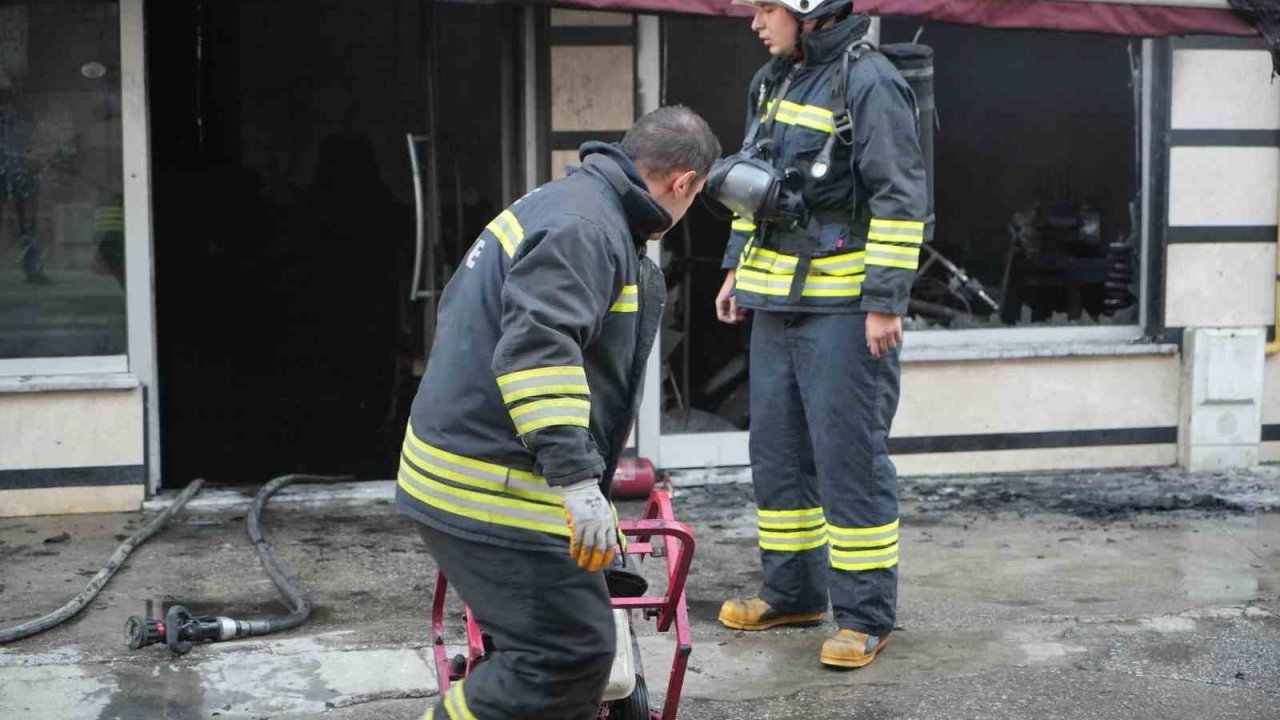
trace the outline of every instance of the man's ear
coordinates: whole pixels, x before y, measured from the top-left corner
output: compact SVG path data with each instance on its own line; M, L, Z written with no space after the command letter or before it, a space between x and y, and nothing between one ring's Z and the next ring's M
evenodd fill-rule
M682 197L690 193L697 185L697 175L696 171L690 170L676 176L673 182L672 187L676 194Z

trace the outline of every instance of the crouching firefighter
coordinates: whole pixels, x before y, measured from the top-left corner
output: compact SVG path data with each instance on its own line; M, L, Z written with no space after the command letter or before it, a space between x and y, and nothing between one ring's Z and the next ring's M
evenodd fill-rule
M607 487L637 410L643 370L661 320L666 291L661 271L645 255L645 242L664 233L685 214L721 149L707 124L687 107L661 108L639 119L619 144L587 143L580 150L581 165L566 178L541 186L505 210L484 229L443 293L434 348L413 405L400 460L397 510L415 520L431 554L493 643L484 660L424 715L435 720L595 719L614 655L615 633L603 568L611 562L619 542Z
M754 311L750 355L750 451L764 579L757 597L725 601L718 619L731 629L752 630L820 622L830 602L839 630L821 647L820 662L838 668L861 667L873 661L888 642L895 623L899 525L895 469L885 446L899 398L899 348L904 314L929 219L926 174L918 134L916 101L909 87L890 61L866 39L870 18L852 12L851 0L750 0L756 11L751 26L774 57L753 79L748 104L748 131L743 151L716 164L706 193L736 212L723 266L728 272L716 302L718 319L733 324Z

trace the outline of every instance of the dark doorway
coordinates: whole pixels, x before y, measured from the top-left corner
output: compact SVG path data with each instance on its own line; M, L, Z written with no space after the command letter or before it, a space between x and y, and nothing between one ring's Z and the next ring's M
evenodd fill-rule
M156 280L164 484L173 487L198 476L225 483L256 483L285 472L351 473L361 478L391 478L422 359L422 304L408 301L414 254L415 199L405 135L429 128L427 80L432 58L438 60L436 94L441 238L446 263L458 237L473 238L502 203L501 120L498 97L501 46L511 38L510 8L399 0L373 4L328 0L286 0L269 3L181 0L147 5L154 182Z

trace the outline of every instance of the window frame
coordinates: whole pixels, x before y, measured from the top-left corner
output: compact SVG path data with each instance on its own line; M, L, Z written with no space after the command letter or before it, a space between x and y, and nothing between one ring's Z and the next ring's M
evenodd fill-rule
M1163 243L1163 171L1168 153L1161 141L1165 135L1163 117L1168 111L1168 82L1163 80L1171 63L1166 42L1142 38L1140 46L1140 169L1139 186L1140 198L1138 323L1125 325L1075 326L1032 326L954 330L909 330L901 358L904 364L945 361L1006 362L1013 359L1035 357L1113 357L1138 354L1167 354L1176 350L1165 335L1162 319L1163 289L1154 274L1160 271ZM661 367L659 353L652 353L646 373L645 390L637 424L638 453L664 468L705 468L749 465L748 431L672 434L661 432ZM652 82L660 75L660 65L653 61L636 65L640 80ZM651 242L650 253L659 249ZM639 42L647 40L643 30Z
M1153 39L1145 38L1141 40L1139 61L1141 89L1140 106L1140 150L1139 185L1140 190L1139 233L1139 286L1137 296L1137 323L1122 325L1021 326L973 329L938 329L909 331L911 342L904 346L903 362L919 361L911 355L933 356L936 350L948 350L949 359L986 359L990 356L979 345L989 344L1007 346L1030 345L1059 345L1062 350L1055 355L1072 355L1071 347L1084 343L1111 345L1139 342L1150 337L1159 330L1152 321L1151 270L1152 223L1155 219L1152 202L1160 191L1153 176L1153 124L1156 118L1153 97L1157 50ZM973 348L973 352L965 353L964 348ZM914 353L913 348L920 348L922 353Z
M0 358L0 378L79 375L132 374L140 379L154 379L154 312L152 296L149 132L147 112L144 35L142 12L143 0L117 0L120 38L122 183L125 198L126 336L126 354L105 355Z
M159 424L155 323L150 140L146 62L144 0L117 0L120 41L120 71L122 163L121 167L125 217L125 253L126 355L9 358L0 359L0 392L23 392L24 382L50 378L44 385L62 391L117 391L141 388L145 412L146 461L149 493L157 491L160 485Z

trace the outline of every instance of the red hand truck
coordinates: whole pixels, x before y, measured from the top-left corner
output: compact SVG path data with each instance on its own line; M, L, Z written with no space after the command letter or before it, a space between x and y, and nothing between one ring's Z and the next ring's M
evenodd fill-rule
M619 530L630 539L625 550L629 563L642 561L647 557L660 558L665 562L666 591L660 595L621 596L614 590L611 601L619 628L618 657L598 715L599 720L676 720L688 660L692 648L685 587L695 548L694 534L689 527L675 520L669 496L665 490L655 489L651 493L640 519L619 521ZM447 693L452 683L466 676L485 654L484 635L468 609L464 608L468 654L449 657L445 645L445 597L448 584L444 574L438 572L431 616L435 661L440 694ZM651 710L632 621L634 610L645 620L655 620L658 632L668 633L674 628L676 645L664 704L660 711ZM620 673L633 672L633 677L615 677Z

